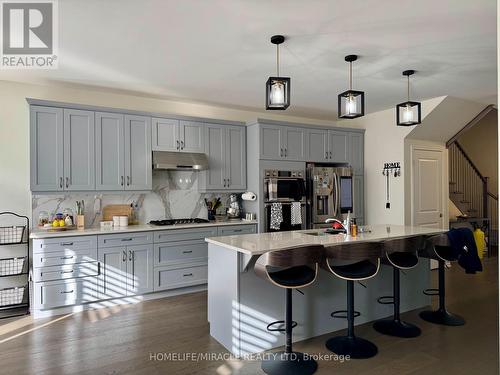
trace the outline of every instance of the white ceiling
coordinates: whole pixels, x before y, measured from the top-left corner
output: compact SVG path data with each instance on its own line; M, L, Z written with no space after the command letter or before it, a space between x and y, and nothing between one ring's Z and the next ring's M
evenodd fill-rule
M418 70L412 82L412 99L420 100L445 95L491 104L497 102L496 53L496 0L402 0L396 1L370 0L366 1L276 0L142 0L59 0L60 36L59 69L54 71L0 71L0 79L69 84L82 84L132 92L147 95L264 110L264 86L268 76L275 74L275 46L268 41L272 34L283 34L288 38L282 49L282 74L292 77L292 103L286 114L333 119L336 115L336 95L347 88L347 64L343 60L345 54L360 54L360 59L354 64L354 88L366 91L367 113L388 108L406 99L406 82L400 73L406 69Z

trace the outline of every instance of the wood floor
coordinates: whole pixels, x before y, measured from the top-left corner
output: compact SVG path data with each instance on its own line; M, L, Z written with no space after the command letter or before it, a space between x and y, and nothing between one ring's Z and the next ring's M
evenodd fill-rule
M150 353L227 353L220 345L209 336L206 318L206 292L145 302L133 305L112 307L97 311L78 313L33 322L29 317L0 321L0 374L217 374L221 375L238 374L261 374L259 362L226 361L222 360L197 362L187 361L150 360ZM376 357L366 360L352 360L344 363L320 361L318 374L455 374L498 374L498 282L497 257L485 261L485 272L475 275L465 275L462 269L456 266L447 271L448 293L447 298L449 310L467 318L467 324L462 327L446 327L429 324L419 319L417 310L403 315L406 320L418 323L424 334L414 339L398 339L377 334L368 324L356 328L357 334L375 342L380 351ZM294 349L310 353L329 353L324 347L324 342L331 334L296 344Z

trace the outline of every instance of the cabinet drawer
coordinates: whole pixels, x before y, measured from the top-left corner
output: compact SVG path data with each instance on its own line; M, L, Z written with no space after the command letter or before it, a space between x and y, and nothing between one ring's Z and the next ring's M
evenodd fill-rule
M122 246L142 245L147 244L151 244L153 240L153 236L152 232L140 232L136 233L125 234L103 235L98 235L98 244L99 248Z
M33 240L33 254L56 252L65 251L72 252L76 252L81 249L92 249L97 247L97 236L77 236L73 237L65 237L46 239L37 239Z
M39 268L35 269L33 275L35 282L69 279L97 276L99 273L99 262L88 262L86 263L74 264Z
M196 266L192 267L175 269L168 269L160 267L155 267L155 280L154 291L159 291L163 290L189 286L203 284L207 283L207 266Z
M40 267L62 265L96 261L97 259L97 247L92 248L71 250L67 249L51 252L45 253L41 253L33 254L33 267L36 268Z
M40 309L47 309L57 307L73 305L82 303L91 302L96 300L96 277L90 277L83 279L73 279L65 281L34 283L35 293L35 308Z
M187 229L171 230L159 231L154 233L154 242L157 243L174 241L195 240L203 240L208 237L216 236L217 232L217 228L213 227L209 228L205 227L206 228Z
M208 253L208 248L207 243L202 240L197 240L195 241L186 241L157 244L154 246L155 252L155 265L160 265L193 261L207 261Z
M226 226L218 227L218 236L227 236L232 235L249 234L256 233L256 229L255 225L251 224L253 225L242 225Z

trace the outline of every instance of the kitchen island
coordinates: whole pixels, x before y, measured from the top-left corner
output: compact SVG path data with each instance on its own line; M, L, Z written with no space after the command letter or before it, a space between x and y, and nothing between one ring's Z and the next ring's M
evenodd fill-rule
M210 325L210 334L228 350L236 356L242 356L267 350L284 344L284 336L277 332L269 332L266 328L269 323L283 319L285 306L283 290L260 278L253 272L253 266L260 255L270 251L278 251L308 245L334 246L340 244L373 241L443 233L445 230L433 228L395 225L377 225L371 227L371 231L354 237L343 234L333 235L327 234L322 230L311 230L254 234L207 238L208 246L208 318ZM321 269L316 281L308 287L301 289L301 293L294 293L293 318L298 324L293 333L294 342L336 331L346 328L346 321L342 319L334 319L330 317L331 311L345 309L346 301L345 281L339 279ZM392 271L390 267L382 266L377 276L360 284L356 284L355 308L362 313L356 320L356 325L389 316L392 312L392 305L382 305L376 302L378 297L392 294ZM418 266L401 276L401 312L413 310L430 304L430 298L421 292L429 287L430 275L429 260L421 258Z

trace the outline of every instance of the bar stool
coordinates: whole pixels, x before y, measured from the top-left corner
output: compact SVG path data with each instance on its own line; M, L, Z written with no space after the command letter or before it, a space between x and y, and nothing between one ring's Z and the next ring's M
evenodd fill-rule
M431 296L439 295L439 306L437 310L429 310L423 311L419 314L422 319L432 323L450 326L460 326L465 324L465 320L461 317L455 314L448 312L445 305L445 262L453 262L458 260L453 253L446 233L427 238L425 249L422 250L419 255L428 258L438 260L438 288L430 288L423 291L424 294Z
M425 241L425 237L421 236L407 238L387 240L382 243L382 252L385 254L382 260L383 263L392 266L393 272L393 296L381 296L377 301L382 304L393 304L393 317L389 319L385 319L377 321L373 324L374 329L380 333L387 335L405 338L411 338L419 336L421 332L420 328L412 324L400 320L400 269L408 270L416 267L418 263L418 250L422 249Z
M299 352L292 352L292 329L298 324L292 320L292 293L293 289L305 287L313 283L317 277L318 265L323 257L323 246L308 246L265 253L257 259L254 269L258 276L285 290L286 301L285 320L271 323L266 328L271 331L285 332L286 338L285 350L277 353L262 361L261 369L268 374L313 374L317 369L317 362L310 358L304 358L304 354Z
M348 355L352 358L369 358L375 356L378 351L376 345L369 341L355 336L354 331L354 318L360 316L359 312L354 310L354 281L362 281L373 277L378 273L380 266L380 259L381 249L380 242L360 242L347 245L338 245L325 247L325 258L321 266L339 278L347 281L347 310L332 311L331 316L335 318L346 318L348 322L348 331L347 336L338 336L330 338L325 345L331 351L339 355Z

